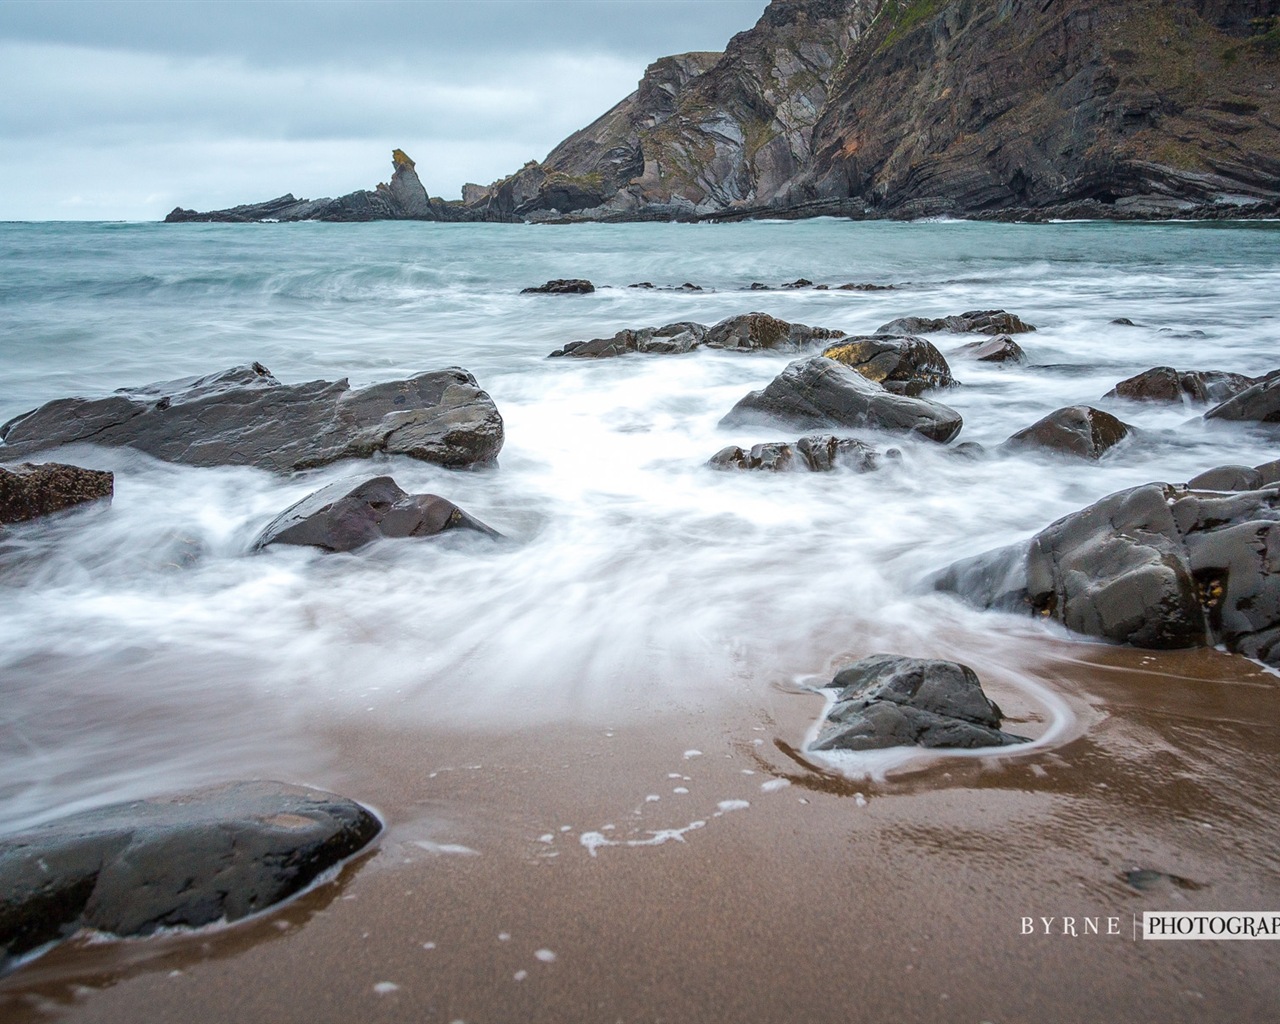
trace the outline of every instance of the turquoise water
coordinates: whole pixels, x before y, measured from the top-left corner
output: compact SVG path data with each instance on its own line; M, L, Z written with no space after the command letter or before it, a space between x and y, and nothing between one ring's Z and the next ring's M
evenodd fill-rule
M492 395L506 421L507 442L496 470L458 473L401 460L338 466L288 480L250 469L185 469L119 450L84 449L56 456L117 473L113 505L7 531L0 544L0 829L19 827L75 807L250 773L323 780L332 769L322 733L350 716L474 731L566 721L619 722L727 701L750 702L853 657L887 649L968 660L1035 731L1071 730L1064 709L1020 672L1045 635L1037 623L976 612L918 589L921 578L957 557L1015 540L1115 489L1153 479L1180 481L1222 462L1255 464L1280 456L1276 435L1263 428L1203 423L1193 408L1109 406L1144 435L1097 465L1020 456L975 463L946 457L927 443L867 437L904 450L902 465L869 476L716 474L703 464L725 444L796 438L788 431L719 429L718 420L746 391L763 386L789 361L787 355L706 353L582 362L544 358L565 343L633 327L755 311L861 334L897 317L1005 307L1040 329L1020 338L1033 366L1005 369L953 360L962 387L939 396L966 418L960 439L992 445L1061 405L1097 402L1117 381L1156 364L1260 374L1279 365L1280 226L1112 225L862 224L822 221L720 225L290 225L0 224L0 421L61 395L90 394L260 360L282 380L347 377L358 385L452 364L466 366ZM277 512L325 482L389 471L406 490L440 492L512 538L509 544L389 542L355 557L296 550L248 556L250 540ZM600 289L590 296L524 296L518 290L554 277L589 277ZM893 291L749 291L802 277L821 283L891 283ZM638 282L702 285L701 293L626 288ZM944 352L970 339L936 335Z

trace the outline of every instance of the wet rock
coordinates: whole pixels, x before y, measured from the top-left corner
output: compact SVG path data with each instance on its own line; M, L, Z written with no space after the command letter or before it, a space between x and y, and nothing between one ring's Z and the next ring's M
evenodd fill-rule
M79 505L105 499L109 501L113 494L113 474L64 464L50 463L35 465L26 463L7 467L0 467L0 524L21 522L43 516Z
M747 450L734 446L728 446L712 457L708 464L719 469L785 471L801 468L816 472L828 472L842 467L859 472L867 472L877 469L880 457L874 448L855 438L843 438L828 433L803 437L793 445L783 442L758 444Z
M1109 322L1113 325L1134 327L1138 326L1130 319L1126 317L1119 317L1121 318L1115 318Z
M1035 331L1035 327L1022 321L1018 316L1003 310L969 311L958 315L935 319L916 317L904 317L877 328L876 334L907 335L945 331L956 333L979 333L993 335L1025 333Z
M402 490L391 477L379 476L353 485L351 481L339 481L315 492L286 509L268 525L255 541L254 550L273 544L315 546L334 552L355 550L379 539L433 536L451 529L468 529L494 537L501 536L496 531L468 514L446 499L432 494L411 495Z
M846 365L895 394L916 396L926 390L956 385L945 357L931 342L919 337L894 337L878 335L850 337L825 349L823 355Z
M503 421L492 401L468 371L455 367L352 390L346 380L283 384L259 363L207 375L125 389L100 399L71 398L56 400L0 426L0 458L13 458L77 443L133 448L162 460L196 466L247 465L284 473L321 466L346 458L366 458L377 452L402 455L446 466L457 467L493 462L503 445Z
M852 291L877 291L896 290L896 285L885 285L869 283L848 283L838 286L837 290Z
M1197 371L1179 371L1169 366L1153 367L1119 383L1103 397L1155 402L1175 402L1186 401L1202 403L1222 402L1246 390L1255 383L1253 378L1220 370Z
M704 342L707 347L737 351L766 349L784 351L798 351L808 347L815 342L844 337L843 331L784 321L763 313L754 312L723 319L708 331Z
M799 289L813 287L813 282L807 279L800 278L792 282L783 284L781 287L785 289Z
M0 971L13 965L14 959L87 928L122 937L149 935L162 928L197 927L222 920L233 921L262 910L302 890L322 873L366 846L382 828L378 820L358 803L321 791L271 782L241 782L180 796L117 804L77 814L0 841Z
M990 362L1005 364L1024 364L1028 361L1024 351L1008 334L1001 334L985 342L973 342L960 347L953 354L977 361Z
M1268 375L1253 385L1204 413L1204 419L1221 419L1231 421L1250 421L1266 423L1280 422L1280 376Z
M766 388L747 394L721 421L720 426L736 426L752 423L785 423L805 429L818 429L835 426L918 433L942 444L955 437L963 423L960 414L940 403L891 393L845 365L819 355L792 361Z
M986 696L973 669L957 663L880 654L871 656L839 671L827 688L840 690L811 748L816 751L865 750L896 746L967 749L1009 745L1028 741L1000 730L1003 716L998 706Z
M1260 486L1266 487L1280 482L1280 459L1256 466L1255 468L1260 478Z
M589 280L581 279L555 279L547 282L543 285L527 287L521 290L521 294L585 294L595 292L595 287Z
M1003 443L1006 448L1038 448L1095 460L1131 434L1131 428L1106 412L1085 406L1074 406L1057 410L1025 429L1016 433Z
M1226 465L1211 469L1200 474L1188 481L1187 486L1192 489L1201 490L1234 491L1256 490L1264 486L1262 475L1258 470L1251 467L1238 465Z
M704 325L693 322L679 322L656 328L624 329L609 338L569 343L562 348L549 353L549 358L568 356L578 358L605 358L634 352L656 354L675 354L687 352L703 344L708 332Z

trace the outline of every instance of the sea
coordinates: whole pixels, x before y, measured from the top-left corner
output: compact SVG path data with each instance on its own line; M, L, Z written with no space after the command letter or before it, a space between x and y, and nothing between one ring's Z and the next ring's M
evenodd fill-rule
M822 685L839 666L876 652L949 658L974 666L1020 730L1050 746L1087 728L1041 670L1033 680L1023 666L1074 641L1056 626L972 608L929 587L929 576L956 559L1020 540L1108 493L1152 480L1180 482L1222 463L1254 465L1280 457L1274 428L1202 420L1203 407L1103 400L1117 382L1156 365L1260 375L1280 366L1280 224L871 222L816 221L612 225L0 223L0 422L47 402L261 362L282 382L347 378L356 387L454 365L472 371L505 420L505 444L495 467L453 471L399 457L349 462L287 477L256 469L173 466L125 449L79 447L42 456L114 472L114 501L9 528L0 535L0 834L101 804L239 778L358 782L360 765L334 765L333 732L352 722L485 737L578 724L611 729L768 703L771 694ZM565 343L684 320L708 324L749 311L862 335L901 315L938 316L1005 308L1037 328L1018 337L1027 365L990 365L953 354L971 335L933 334L961 385L932 395L964 416L959 441L979 442L989 456L960 459L930 441L861 432L868 444L902 453L874 473L717 472L707 460L725 446L798 439L803 430L719 426L738 398L767 384L796 355L713 351L586 360L547 357ZM441 494L504 535L386 541L351 555L283 547L252 553L254 538L279 511L325 484L388 474L408 492ZM1057 407L1101 406L1138 430L1099 461L990 450ZM588 295L521 294L552 278L589 278L597 289ZM801 277L830 288L779 288ZM839 290L846 283L893 286L882 290Z

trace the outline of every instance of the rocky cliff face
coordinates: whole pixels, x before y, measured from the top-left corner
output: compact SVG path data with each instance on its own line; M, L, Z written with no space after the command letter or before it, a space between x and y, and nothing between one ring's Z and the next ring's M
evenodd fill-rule
M625 219L838 213L853 216L979 215L1133 217L1275 215L1280 205L1280 0L773 0L756 26L731 40L724 54L687 54L656 61L630 97L555 148L545 160L467 196L469 212L499 219Z

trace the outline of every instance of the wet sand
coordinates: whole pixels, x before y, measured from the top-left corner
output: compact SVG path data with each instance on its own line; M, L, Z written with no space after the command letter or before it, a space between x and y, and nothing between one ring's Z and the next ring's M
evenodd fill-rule
M0 1017L7 1021L429 1021L506 1022L953 1021L1270 1021L1280 1000L1279 946L1270 942L1135 942L1133 918L1146 910L1280 910L1279 680L1249 661L1216 652L1153 653L1043 637L1027 672L1067 700L1077 724L1057 745L995 758L935 758L877 781L847 780L795 751L823 702L812 694L776 686L765 700L650 716L646 724L548 729L502 735L357 727L325 737L340 754L332 777L304 779L375 805L389 824L375 849L347 866L338 879L261 918L226 929L128 942L73 941L0 982ZM985 676L1013 731L1043 731L1035 702ZM1062 917L1098 918L1103 934L1062 935ZM1022 917L1054 917L1053 934L1022 935ZM1125 878L1134 868L1163 872L1138 889Z

